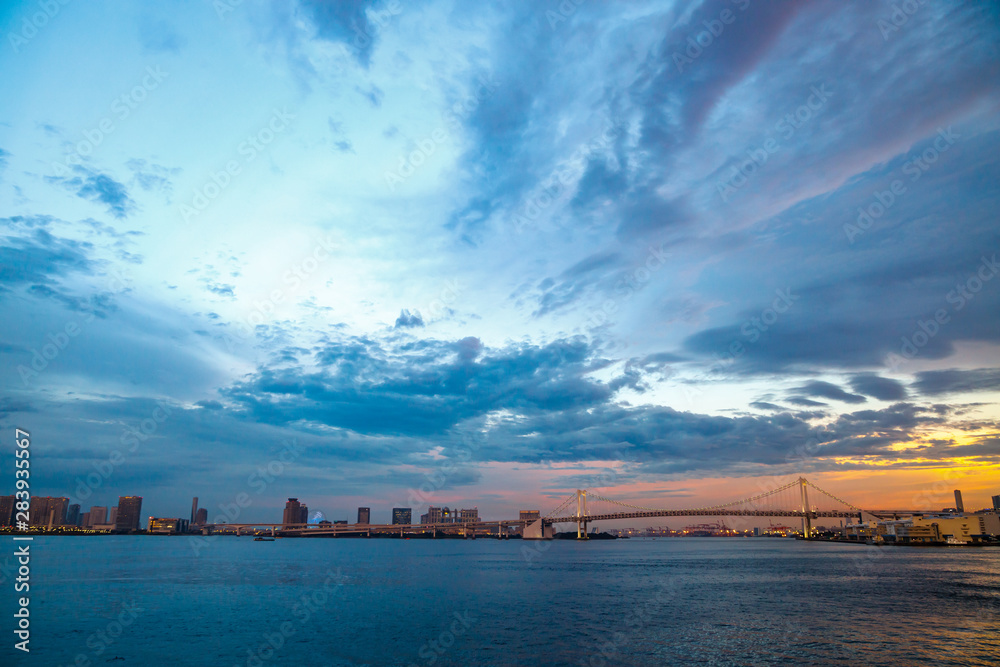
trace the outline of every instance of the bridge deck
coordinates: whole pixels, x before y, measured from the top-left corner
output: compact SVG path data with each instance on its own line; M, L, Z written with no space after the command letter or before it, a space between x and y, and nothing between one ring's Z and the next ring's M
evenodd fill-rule
M761 510L722 509L718 510L668 510L623 512L587 515L583 518L589 522L633 518L677 517L700 516L706 517L719 516L779 517L803 518L807 513L798 510ZM859 516L858 511L847 511L833 510L831 511L814 511L808 512L808 516L812 518L850 518ZM545 523L575 523L580 519L575 515L546 519Z

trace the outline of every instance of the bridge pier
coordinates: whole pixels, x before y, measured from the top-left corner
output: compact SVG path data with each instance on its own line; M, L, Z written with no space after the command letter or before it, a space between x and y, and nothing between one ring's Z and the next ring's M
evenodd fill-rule
M807 485L805 478L801 477L799 479L799 484L801 489L803 517L803 534L806 539L810 538L812 533L811 526L811 509L808 502Z

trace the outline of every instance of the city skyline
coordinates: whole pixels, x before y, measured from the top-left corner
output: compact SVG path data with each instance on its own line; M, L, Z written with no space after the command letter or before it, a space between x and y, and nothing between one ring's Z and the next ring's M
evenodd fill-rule
M31 495L29 526L36 528L74 526L124 532L149 529L143 526L142 496L119 496L117 506L91 506L86 513L78 503L70 504L71 499L64 497L44 497ZM370 506L357 507L357 520L339 519L340 510L333 510L330 517L322 510L315 511L311 518L308 506L296 497L287 497L280 521L280 525L315 523L394 525L405 522L407 516L411 525L442 523L461 523L480 520L495 521L515 518L513 514L509 516L480 516L478 506L471 508L425 505L429 511L420 515L421 506L388 508L385 521L371 521L372 511ZM184 522L187 526L256 523L266 524L279 523L276 517L260 515L245 511L253 504L240 497L233 503L222 505L210 516L206 507L198 507L198 497L193 497L190 520L182 519L177 513L163 512L147 515L150 522L154 519ZM961 489L953 489L950 494L954 499L953 507L937 507L927 503L910 507L869 507L864 510L898 511L932 515L947 514L960 515L1000 511L1000 494L991 496L991 506L965 508ZM15 495L0 495L0 525L13 526ZM522 521L527 518L536 519L549 514L544 510L528 510L521 508L517 514ZM612 522L616 531L639 529L639 524L621 525L620 519ZM670 505L660 508L666 510L684 510L690 508ZM118 511L125 506L127 513L119 523ZM376 517L382 513L376 505ZM413 521L415 511L419 521ZM819 508L814 501L810 507ZM268 508L258 508L265 513Z
M32 492L90 505L79 489L108 504L111 489L142 491L145 503L183 518L193 492L211 509L247 493L250 513L272 512L292 494L341 519L380 497L392 506L478 506L482 515L514 515L525 506L545 508L574 488L602 488L608 495L661 505L747 496L776 478L804 474L866 506L949 505L951 489L961 486L968 507L989 507L1000 457L1000 283L996 154L1000 154L997 7L987 4L921 5L904 25L891 22L891 5L639 2L624 8L595 2L543 8L531 4L243 3L225 10L199 0L166 7L70 2L29 37L20 34L33 6L8 5L0 15L8 45L0 55L10 93L0 104L0 302L0 371L5 379L0 425L32 431ZM80 51L79 34L104 36ZM1 460L0 473L13 480L13 460Z

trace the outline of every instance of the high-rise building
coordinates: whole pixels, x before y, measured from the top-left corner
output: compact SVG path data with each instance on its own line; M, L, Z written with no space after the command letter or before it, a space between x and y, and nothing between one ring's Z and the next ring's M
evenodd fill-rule
M68 508L66 520L66 524L72 526L78 526L80 523L80 510L81 508L79 504L70 504Z
M84 512L81 516L80 522L80 526L84 528L89 528L91 524L90 523L90 511Z
M52 526L61 526L67 524L67 515L69 507L69 499L64 497L50 498L49 511L48 519L45 525Z
M106 524L116 524L118 514L119 510L117 506L113 506L109 508Z
M115 521L116 530L126 532L136 531L140 529L142 497L136 496L120 496Z
M308 507L303 504L299 510L299 519L298 523L303 524L308 523Z
M206 508L199 508L197 514L196 521L196 525L205 526L208 522L208 514Z
M99 506L91 506L89 513L89 523L85 524L87 528L95 525L109 523L107 515L108 511L107 507Z
M190 522L191 524L195 523L197 519L198 509L198 497L194 497L192 506Z
M44 525L48 514L48 498L45 497L31 496L29 510L29 525L36 526Z
M991 497L994 511L1000 512L1000 495L995 495Z
M430 506L426 515L422 515L422 523L432 524L433 523L442 523L442 508ZM427 520L423 520L425 516Z
M288 498L283 515L282 525L286 527L295 524L307 523L307 509L304 505L300 504L297 498ZM302 514L306 513L304 518Z
M959 513L964 513L964 506L961 491L956 489L954 492L955 500L955 504L956 508Z
M358 507L357 523L365 525L370 524L370 507Z
M410 525L412 520L412 508L393 508L392 513L392 525Z
M0 496L0 525L5 526L13 526L16 503L16 496L12 495L10 496ZM996 502L996 496L993 501Z
M29 524L33 526L60 526L66 523L66 515L69 503L68 498L40 497L34 496L30 498L29 515Z
M479 522L478 508L474 508L472 509L463 509L459 510L458 521L462 523L473 522Z

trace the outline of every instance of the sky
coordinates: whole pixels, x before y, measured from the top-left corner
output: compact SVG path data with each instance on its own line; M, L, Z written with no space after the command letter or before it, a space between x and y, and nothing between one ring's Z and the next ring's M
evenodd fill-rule
M388 522L392 506L478 507L483 517L512 518L519 509L552 509L577 487L651 507L697 507L754 495L802 476L859 507L933 509L953 506L952 488L963 489L966 508L985 507L1000 490L1000 161L1000 11L993 3L533 2L240 2L229 0L126 4L35 0L0 9L0 226L0 425L11 448L15 427L31 432L32 495L66 495L83 506L116 504L118 495L142 495L144 516L187 516L193 495L214 517L275 522L289 496L333 519L354 519L357 506L371 506L373 522ZM1 488L13 489L14 456L0 459Z

